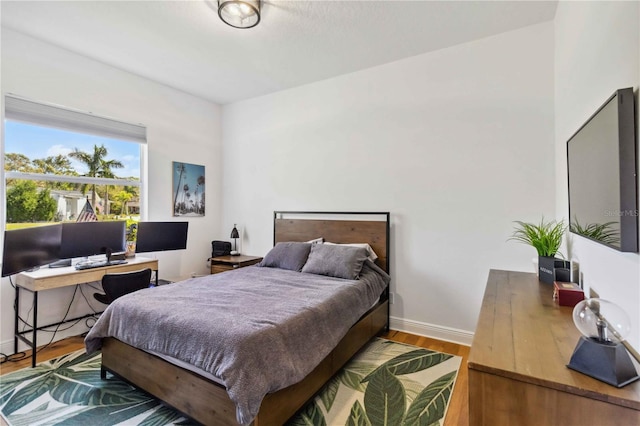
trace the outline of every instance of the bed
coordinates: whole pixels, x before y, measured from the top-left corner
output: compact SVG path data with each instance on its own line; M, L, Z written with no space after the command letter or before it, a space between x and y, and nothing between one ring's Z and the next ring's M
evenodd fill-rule
M292 351L289 371L281 375L284 380L293 381L277 391L267 393L256 406L253 401L249 416L235 389L248 389L246 379L243 386L237 385L241 380L229 380L228 370L254 381L257 389L264 385L260 379L249 373L252 364L264 358L269 364L272 352L278 354L278 339L273 336L295 337L294 328L305 322L316 321L315 317L297 317L295 321L268 328L269 340L262 340L260 357L240 358L249 347L255 355L255 343L229 355L235 365L230 370L218 369L214 377L206 374L207 356L195 356L194 346L185 349L194 359L195 369L145 347L142 340L134 342L135 347L122 341L130 341L129 336L115 332L113 337L101 337L103 378L108 371L132 383L197 421L206 425L249 423L259 426L282 424L299 409L372 337L387 327L389 322L388 281L382 287L374 276L375 298L357 313L357 317L334 322L320 333L312 326L307 336L311 340L321 334L325 340L321 359L312 360L312 367L304 365L302 352ZM295 242L305 242L319 238L339 244L356 243L368 243L378 257L373 265L367 260L359 278L368 286L368 275L379 275L375 269L389 270L389 213L344 213L274 212L274 249ZM278 303L277 299L270 299L270 290L283 280L282 275L295 273L289 271L277 272L268 268L251 266L239 270L204 278L210 280L216 277L216 285L205 284L204 280L174 284L172 301L180 301L188 285L200 292L217 291L216 298L223 297L222 292L231 291L236 282L245 297L258 297L241 286L240 282L274 275L276 284L263 285L259 297ZM326 287L335 285L343 304L363 304L350 298L356 282L359 288L362 284L354 281L331 278L318 285L309 283L309 292L317 293L321 299ZM211 356L216 359L232 345L222 345L228 341L245 341L232 335L234 319L228 315L214 321L222 323L226 334L216 335L216 341L225 348ZM196 327L185 327L185 331L193 334L189 345L203 341ZM125 324L124 313L117 315L118 308L110 306L105 313ZM272 312L254 318L250 323L261 322L272 325ZM312 305L303 310L314 315L324 309L324 305ZM107 319L96 330L117 329L123 325L107 325ZM158 320L158 332L170 328L171 324ZM92 330L87 347L95 350L97 337L91 337ZM295 272L300 278L308 279L311 274ZM133 296L126 301L116 306L134 303ZM240 318L250 317L252 312L245 310ZM296 299L295 291L291 291L289 299ZM317 356L313 350L308 352L310 358ZM317 245L313 252L325 249ZM139 321L134 316L126 320ZM140 303L138 310L145 311ZM164 345L172 346L170 340Z

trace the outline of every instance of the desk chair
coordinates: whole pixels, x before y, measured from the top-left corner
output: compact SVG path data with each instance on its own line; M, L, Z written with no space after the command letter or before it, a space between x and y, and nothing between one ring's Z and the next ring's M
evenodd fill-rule
M105 304L109 304L118 298L126 294L149 287L152 272L150 268L139 271L109 274L104 275L102 279L102 286L106 294L94 293L94 298L100 302Z

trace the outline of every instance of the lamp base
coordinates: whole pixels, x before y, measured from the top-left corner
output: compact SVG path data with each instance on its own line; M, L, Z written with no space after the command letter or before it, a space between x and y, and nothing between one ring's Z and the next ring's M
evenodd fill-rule
M240 254L240 252L236 251L231 251L230 254L232 256L239 256Z
M631 383L640 378L627 351L621 343L604 343L600 342L595 339L582 336L577 344L570 361L567 367L574 370L619 388Z

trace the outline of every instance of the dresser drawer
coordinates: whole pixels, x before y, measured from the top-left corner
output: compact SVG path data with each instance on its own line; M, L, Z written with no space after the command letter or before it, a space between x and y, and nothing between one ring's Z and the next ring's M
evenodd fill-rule
M222 256L211 258L211 274L214 274L228 271L252 265L257 263L261 261L262 257L242 255L237 256Z
M211 266L211 274L214 274L229 271L237 268L237 265L216 264L215 264Z

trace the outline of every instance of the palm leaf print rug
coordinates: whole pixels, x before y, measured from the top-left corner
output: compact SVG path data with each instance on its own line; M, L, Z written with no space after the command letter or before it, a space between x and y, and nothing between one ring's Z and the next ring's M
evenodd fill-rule
M354 357L322 390L313 400L288 422L288 426L307 425L440 425L444 418L459 366L462 358L383 339L376 338ZM100 379L100 354L88 355L81 350L22 370L0 376L0 412L10 426L63 425L159 425L190 425L194 423L149 395L110 375L105 381Z

